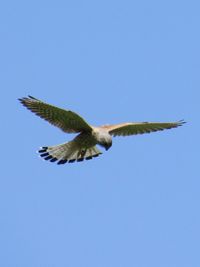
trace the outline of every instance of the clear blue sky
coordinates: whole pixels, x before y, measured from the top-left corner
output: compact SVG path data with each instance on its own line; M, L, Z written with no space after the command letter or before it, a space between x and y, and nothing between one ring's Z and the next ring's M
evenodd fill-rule
M0 207L0 266L7 267L178 267L200 267L200 195L199 146L200 54L200 1L113 1L85 1L2 1L0 9L0 42L1 148ZM17 99L29 94L58 106L76 111L93 125L134 121L175 121L184 118L188 123L177 129L145 135L114 139L113 147L98 158L85 162L61 166L41 160L36 153L37 147L62 143L74 137L63 133L34 115L21 106Z

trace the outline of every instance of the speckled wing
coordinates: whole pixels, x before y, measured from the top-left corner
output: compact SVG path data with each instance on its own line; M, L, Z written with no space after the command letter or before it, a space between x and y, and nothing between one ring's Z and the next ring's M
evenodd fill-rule
M154 132L157 131L161 131L167 129L175 128L182 125L184 123L185 123L182 119L181 121L175 122L164 123L152 122L132 123L125 123L113 125L111 125L101 126L105 129L107 129L110 134L114 136L125 136L141 134Z
M47 104L31 96L27 97L25 97L18 100L25 106L25 107L40 117L44 119L53 125L56 126L66 133L74 133L90 131L92 130L92 128L84 119L74 112L56 107L52 105Z

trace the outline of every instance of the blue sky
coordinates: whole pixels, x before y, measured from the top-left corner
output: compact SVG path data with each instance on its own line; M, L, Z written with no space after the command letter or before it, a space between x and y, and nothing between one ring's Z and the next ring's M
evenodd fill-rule
M0 249L1 253L0 266L9 267L125 267L200 267L200 218L199 209L200 201L199 142L200 56L199 13L200 5L199 1L85 1L5 1L1 3L0 13L1 55L0 71L1 101L1 167L0 190ZM134 121L175 121L184 118L188 123L180 128L158 133L124 138L115 138L112 148L96 159L85 162L61 166L40 160L35 152L41 146L58 144L72 139L75 135L66 135L23 108L16 99L30 94L49 103L77 112L93 125Z

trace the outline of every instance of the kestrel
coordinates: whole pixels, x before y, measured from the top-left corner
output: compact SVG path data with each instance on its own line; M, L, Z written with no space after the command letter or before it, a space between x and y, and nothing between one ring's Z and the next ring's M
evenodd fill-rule
M79 115L72 111L59 108L41 101L31 96L18 99L26 108L55 126L56 126L66 133L79 133L73 140L63 144L52 146L47 146L43 147L38 151L41 157L52 162L57 162L57 164L61 164L84 161L84 159L88 160L98 156L103 153L95 146L99 145L103 147L107 150L112 146L112 136L126 136L147 133L168 129L175 128L186 122L182 120L175 122L164 123L152 122L141 122L137 123L133 122L113 125L105 125L98 127L91 126Z

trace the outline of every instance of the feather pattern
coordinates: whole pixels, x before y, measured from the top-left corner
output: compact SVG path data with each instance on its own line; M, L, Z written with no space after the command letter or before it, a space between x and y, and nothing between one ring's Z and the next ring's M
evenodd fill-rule
M108 134L110 134L114 136L125 136L141 134L154 132L157 131L162 131L166 129L177 128L175 127L182 126L185 122L182 120L181 120L177 122L162 123L156 122L152 122L132 123L125 123L113 125L106 125L101 127L105 129L110 133Z
M52 105L47 104L31 96L27 97L26 97L19 99L19 100L25 107L40 117L44 119L55 126L56 126L66 133L77 133L86 131L90 131L93 129L92 128L84 119L74 112L56 107Z
M58 165L67 163L72 163L76 161L79 162L83 161L84 159L87 160L94 158L92 157L97 157L101 154L102 154L100 150L95 146L88 148L85 149L79 146L78 146L76 141L70 141L70 142L59 145L48 147L43 147L38 151L43 159L47 160L51 162L57 162Z

